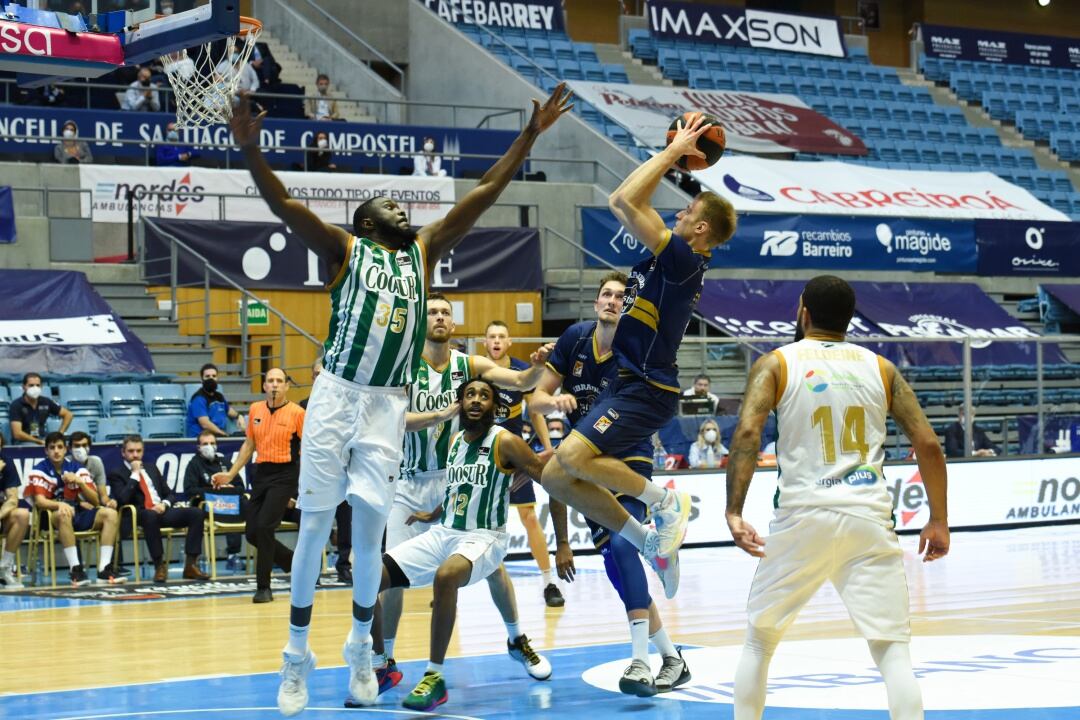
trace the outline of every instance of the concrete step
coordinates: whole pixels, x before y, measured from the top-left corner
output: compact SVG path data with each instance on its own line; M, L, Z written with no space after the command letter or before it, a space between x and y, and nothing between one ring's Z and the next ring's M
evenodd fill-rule
M138 318L152 319L161 317L168 313L158 309L157 300L148 296L142 297L121 297L105 298L113 310L126 320Z
M139 268L136 264L118 263L75 263L51 262L50 269L56 270L75 271L84 273L92 284L103 283L120 283L139 282Z
M119 299L124 298L141 298L148 297L145 283L137 281L130 282L95 282L94 287L101 296L107 300L115 298Z
M129 328L146 345L194 345L196 338L180 334L176 324L149 320L133 320L125 322Z

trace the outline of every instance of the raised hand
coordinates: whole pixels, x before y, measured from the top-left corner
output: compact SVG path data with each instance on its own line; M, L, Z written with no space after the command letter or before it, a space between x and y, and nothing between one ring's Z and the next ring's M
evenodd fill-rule
M548 99L542 105L539 100L533 99L533 112L528 126L537 133L541 133L551 126L565 113L573 108L573 103L567 104L572 96L572 91L567 90L565 82L560 82L554 89Z
M243 90L240 94L240 100L234 107L232 116L230 120L230 126L234 139L239 147L253 147L258 145L261 129L262 121L266 114L265 110L253 118L250 111L250 92Z
M539 348L530 355L530 361L532 365L541 367L545 366L548 359L555 346L554 343L547 343Z
M676 134L667 147L674 152L678 152L678 157L689 155L695 157L704 158L705 154L697 148L697 141L712 125L705 122L703 113L696 113L688 124L684 124L682 120L678 121Z

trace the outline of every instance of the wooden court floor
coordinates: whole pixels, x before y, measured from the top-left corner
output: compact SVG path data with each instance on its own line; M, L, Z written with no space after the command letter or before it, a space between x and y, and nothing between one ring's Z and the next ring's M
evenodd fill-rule
M288 594L280 591L272 604L252 605L249 595L124 603L109 602L54 606L59 602L0 594L0 695L132 684L198 676L225 676L276 672L287 633ZM1039 636L1080 644L1080 525L954 534L952 553L939 563L923 564L914 555L917 537L902 537L912 602L913 650L924 636L968 636L992 643L996 636ZM676 643L717 648L741 645L745 620L744 604L756 562L732 547L684 550L681 588L675 600L666 601L650 573L652 589L669 631ZM542 603L540 578L532 562L511 562L523 629L541 652L629 642L624 614L596 556L579 558L578 581L564 588L566 607L549 610ZM463 590L450 657L504 653L506 633L483 584ZM311 642L323 668L343 665L339 649L349 627L351 594L346 588L317 592ZM851 638L857 636L836 593L826 585L804 611L786 640L799 641ZM426 659L430 591L421 589L406 592L406 610L395 651L398 661ZM1076 705L1080 707L1080 676L1076 677Z

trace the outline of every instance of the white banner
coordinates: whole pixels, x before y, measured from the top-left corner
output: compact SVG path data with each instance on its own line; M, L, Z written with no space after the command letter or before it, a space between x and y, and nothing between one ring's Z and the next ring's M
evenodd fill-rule
M859 137L809 107L797 95L705 90L677 87L573 81L568 84L576 95L623 127L646 146L659 148L666 146L666 135L672 120L686 112L705 112L717 118L723 126L729 148L746 153L791 153L797 151L860 155L867 155L867 149Z
M121 344L127 342L112 315L94 315L88 316L61 318L37 318L30 320L8 320L0 321L0 347L20 346L63 345L94 345Z
M836 18L817 17L756 10L746 8L745 13L749 43L753 47L818 54L836 57L845 57L845 50L841 37L839 25Z
M1069 520L1080 522L1080 456L1060 458L955 462L948 465L948 498L950 527L959 528ZM687 537L687 543L731 542L725 517L726 487L724 473L662 474L653 478L657 483L689 492L695 500ZM929 512L925 489L916 465L885 465L886 484L893 499L897 530L920 530L928 520ZM766 534L773 514L773 498L777 480L776 471L756 472L749 489L743 515L758 531ZM575 550L592 549L591 535L580 513L571 510L569 526L570 541ZM511 511L508 525L510 553L529 553L524 529L515 512ZM554 552L554 537L550 523L547 496L538 484L534 484L537 497L537 513L548 534L551 548Z
M81 189L91 192L82 194L82 215L98 222L127 222L127 191L150 193L137 204L136 216L207 220L265 221L273 217L247 170L225 170L202 168L131 167L87 164L79 166ZM291 197L308 201L308 207L326 222L351 225L353 213L358 205L375 196L386 195L406 207L413 225L424 225L444 217L455 199L454 178L332 173L277 172L277 176L285 185ZM207 193L223 193L250 197L218 198Z
M699 182L728 197L739 212L928 217L955 219L972 218L1069 221L1068 217L1038 200L1026 190L987 172L962 173L900 170L890 170L840 162L794 162L745 157L725 156L713 166L693 174Z

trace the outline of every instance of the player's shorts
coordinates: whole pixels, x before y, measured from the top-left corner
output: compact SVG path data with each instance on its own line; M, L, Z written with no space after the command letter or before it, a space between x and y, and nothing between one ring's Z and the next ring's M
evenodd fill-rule
M520 488L511 491L509 498L510 505L534 505L536 502L536 498L533 481L530 477Z
M298 506L307 511L333 510L348 496L354 496L384 516L389 513L399 477L404 441L405 417L408 401L404 388L361 386L323 371L314 382L306 413L301 448Z
M507 533L490 530L457 530L448 528L441 524L436 524L428 531L396 547L388 549L387 553L399 567L407 579L411 588L430 586L433 582L438 568L452 555L460 555L472 562L472 570L468 584L473 584L486 578L498 569L507 552Z
M74 514L72 521L73 530L76 532L84 532L92 529L98 510L98 508L89 509L81 508L76 508Z
M910 638L909 598L902 554L895 531L871 520L822 508L793 508L777 512L766 540L766 556L761 559L752 583L748 603L749 624L759 633L778 641L802 608L826 580L832 581L857 629L865 639L908 642Z
M406 520L416 511L395 499L387 519L385 542L385 548L390 549L424 533L440 523L440 520L433 524L416 522L411 524L406 524ZM429 510L434 509L433 505Z
M576 424L572 434L581 438L598 454L623 457L635 454L645 441L649 441L647 457L651 458L651 436L666 425L677 412L679 394L655 386L636 376L616 378L594 402L589 413Z
M413 512L421 511L428 512L441 505L445 498L447 473L446 469L417 473L402 473L398 483L393 501L395 505L401 505Z

